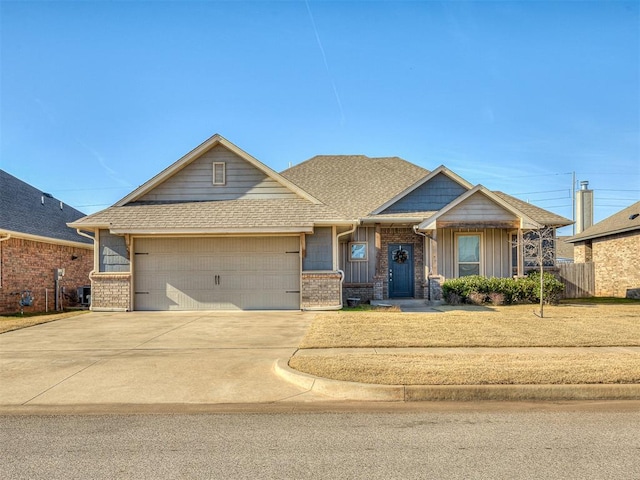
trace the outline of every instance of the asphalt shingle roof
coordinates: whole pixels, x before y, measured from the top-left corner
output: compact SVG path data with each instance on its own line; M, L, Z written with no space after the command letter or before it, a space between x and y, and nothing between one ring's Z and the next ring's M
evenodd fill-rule
M362 218L427 175L430 171L397 157L384 157L372 158L362 155L319 155L280 173L287 179L309 193L322 202L352 218Z
M536 222L546 226L564 226L572 224L573 221L549 211L536 206L527 202L521 200L499 191L493 191L494 194L520 211Z
M68 227L67 223L82 218L85 214L63 203L61 209L61 201L24 182L0 169L0 229L58 240L86 243L90 244L91 240L77 234L75 230Z
M289 199L244 199L224 201L212 201L169 203L134 203L123 206L114 206L89 216L75 223L74 226L82 227L109 226L114 229L132 230L141 229L191 229L205 232L209 229L259 228L280 227L310 227L316 222L335 222L347 220L343 215L322 204L316 204L301 198L291 198Z
M593 225L582 232L570 238L568 242L574 242L596 238L636 230L640 230L640 201Z

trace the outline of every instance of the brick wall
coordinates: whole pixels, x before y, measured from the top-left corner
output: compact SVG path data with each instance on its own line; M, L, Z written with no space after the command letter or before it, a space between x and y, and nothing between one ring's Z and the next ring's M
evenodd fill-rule
M379 267L378 275L383 278L383 298L388 298L388 244L410 244L413 246L414 294L414 298L425 298L424 260L423 255L424 251L423 246L424 237L415 234L411 228L383 228L381 230L381 247L378 253L379 257L377 263Z
M90 285L89 274L93 267L93 250L91 246L85 248L59 245L17 238L11 238L0 243L0 313L17 313L20 309L18 303L21 292L26 289L31 290L34 298L33 306L24 308L24 312L39 312L47 310L51 311L55 309L55 282L54 269L65 268L65 275L59 285L65 288L67 293L76 292L77 287ZM70 305L69 300L63 298L62 306ZM48 290L48 306L46 302L47 295L44 290Z
M302 272L302 290L301 297L302 309L311 308L336 307L341 305L340 291L341 287L341 274L337 272Z
M347 303L347 298L360 298L360 303L367 303L374 299L374 284L350 284L344 283L343 288L342 299L345 306Z
M576 243L574 246L574 263L585 263L593 261L592 252L592 243L590 239L589 241Z
M592 240L592 250L595 272L595 296L604 296L625 297L627 289L640 288L640 232L630 232Z
M131 273L97 273L92 275L92 290L91 309L96 310L119 311L128 311L131 307Z

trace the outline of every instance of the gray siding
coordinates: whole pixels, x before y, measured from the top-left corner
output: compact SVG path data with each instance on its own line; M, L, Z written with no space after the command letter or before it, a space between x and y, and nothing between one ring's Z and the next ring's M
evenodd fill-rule
M510 259L511 253L511 246L508 231L501 229L485 229L475 230L459 228L455 229L437 229L438 269L438 273L447 278L453 278L457 277L456 266L456 245L455 232L472 233L478 233L482 235L481 246L482 275L488 277L511 277Z
M345 275L345 283L373 283L376 267L375 229L375 227L358 227L352 235L351 240L340 243L339 255L340 261L340 269L344 271ZM349 261L349 241L367 242L367 250L368 261Z
M194 201L233 200L243 198L257 199L272 198L296 198L296 194L280 184L255 167L221 145L217 145L138 200L143 201ZM213 185L213 162L224 162L226 170L226 185Z
M455 207L445 214L441 216L439 220L448 222L453 221L465 223L501 221L517 221L518 217L494 202L481 193L476 193Z
M112 273L117 272L130 272L130 264L125 239L124 237L110 234L108 230L100 230L99 235L99 271Z
M440 173L392 205L385 209L383 213L397 213L417 211L438 211L468 190L464 187L452 180L444 174Z
M303 271L322 270L333 271L332 238L332 227L315 227L313 235L305 235L305 241L306 245L305 256L303 259Z

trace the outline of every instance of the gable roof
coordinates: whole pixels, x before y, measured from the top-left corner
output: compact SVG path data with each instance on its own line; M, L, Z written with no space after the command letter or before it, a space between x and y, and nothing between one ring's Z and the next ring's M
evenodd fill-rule
M380 213L410 193L414 191L438 175L443 174L466 189L469 190L473 188L473 185L447 168L443 165L441 165L429 173L407 188L402 191L370 213L374 215Z
M73 229L68 227L67 223L82 218L85 214L65 204L51 195L40 190L24 182L0 169L0 232L20 236L20 234L52 240L56 243L68 242L92 245L91 239L78 235Z
M223 146L277 182L301 197L315 204L322 203L307 192L301 189L279 174L265 165L261 162L226 139L219 134L215 134L204 142L178 160L132 192L117 202L114 206L119 207L138 200L146 194L197 159L209 150L218 145Z
M427 175L430 171L397 157L381 157L373 158L362 155L319 155L282 172L281 175L329 206L351 218L365 217L381 205L405 190Z
M432 216L422 222L417 229L422 230L427 230L436 229L436 220L449 212L469 198L478 193L483 195L507 211L520 218L522 228L538 228L543 226L531 218L525 213L516 208L508 202L504 200L499 196L492 192L480 184L457 198L455 200Z
M567 240L572 243L616 234L640 230L640 201L639 201L603 220L595 224Z
M572 220L561 216L532 204L519 199L500 191L492 191L493 194L541 225L549 227L560 227L570 225L574 223Z

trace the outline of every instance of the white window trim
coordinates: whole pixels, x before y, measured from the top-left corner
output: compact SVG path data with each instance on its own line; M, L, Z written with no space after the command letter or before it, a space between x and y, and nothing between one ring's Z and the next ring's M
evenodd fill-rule
M455 251L455 264L454 268L455 278L461 278L459 272L459 253L458 238L465 236L475 236L479 237L479 275L484 276L484 236L482 232L455 232L455 243L454 247ZM475 262L461 262L464 264L475 264Z
M212 181L214 186L222 186L226 185L226 163L224 162L213 162L212 167ZM216 167L219 167L217 166L222 166L222 178L220 179L216 177Z
M367 262L368 260L368 242L364 241L352 241L354 242L349 242L348 246L349 260L351 262ZM352 246L355 245L364 245L364 257L362 258L354 258L352 255Z

